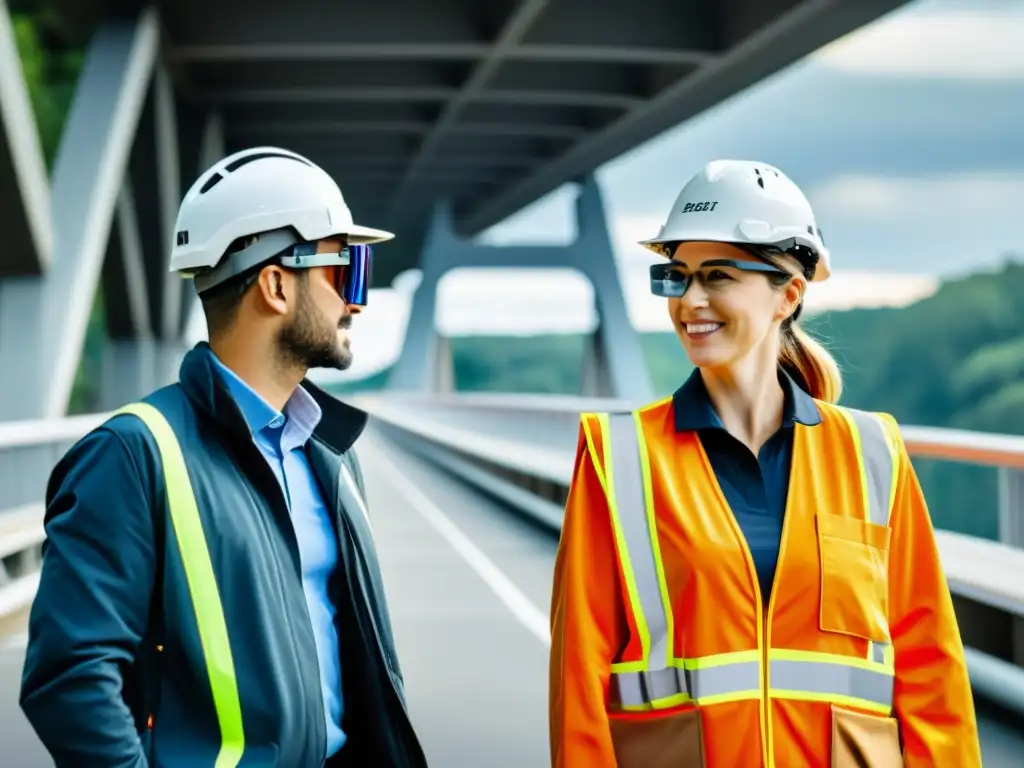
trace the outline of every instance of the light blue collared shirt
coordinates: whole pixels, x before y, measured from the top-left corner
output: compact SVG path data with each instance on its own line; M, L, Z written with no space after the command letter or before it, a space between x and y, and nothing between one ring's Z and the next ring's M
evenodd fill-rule
M328 581L338 562L337 542L329 512L303 449L323 414L319 406L302 387L298 387L285 405L283 413L278 412L240 378L213 356L215 363L246 420L256 444L280 482L292 518L300 553L304 591L316 643L327 728L327 757L335 754L344 744L347 738L341 727L343 709L339 644L334 622L335 608L328 595Z

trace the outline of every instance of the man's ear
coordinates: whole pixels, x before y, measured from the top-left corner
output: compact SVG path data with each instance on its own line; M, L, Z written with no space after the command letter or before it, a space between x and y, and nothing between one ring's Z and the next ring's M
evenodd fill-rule
M272 313L283 315L288 314L288 306L294 292L294 280L283 268L277 265L271 265L264 268L259 274L256 285L261 303Z

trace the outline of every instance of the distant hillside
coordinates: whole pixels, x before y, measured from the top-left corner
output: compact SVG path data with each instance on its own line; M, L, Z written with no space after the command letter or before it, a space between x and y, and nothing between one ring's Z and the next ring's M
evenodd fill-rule
M946 283L933 295L905 308L861 309L827 313L807 319L803 326L829 346L841 364L845 380L844 405L892 413L902 424L960 428L1024 435L1024 257L1009 258L1001 269ZM480 390L571 394L578 391L586 339L578 334L529 337L466 337L451 339L457 389L467 391ZM997 536L997 484L995 470L933 461L915 461L937 526L991 538ZM654 333L641 336L656 395L673 392L692 370L674 333ZM347 385L347 391L383 386L387 371L369 379Z

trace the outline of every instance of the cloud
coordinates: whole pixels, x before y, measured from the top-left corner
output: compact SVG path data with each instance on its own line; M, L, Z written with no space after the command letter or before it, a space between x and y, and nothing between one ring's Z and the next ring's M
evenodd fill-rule
M1024 171L939 173L910 177L842 173L807 190L837 265L859 270L876 270L948 276L965 273L997 263L1005 253L1024 250L1024 224L1020 200L1024 200Z
M994 217L1004 221L1010 221L1021 215L1021 202L1024 198L1024 172L964 172L913 177L902 177L856 174L840 174L811 189L808 194L821 216L838 216L855 218L867 224L901 222L905 227L909 219L927 219L949 223L958 218L966 222L979 217Z
M1023 79L1024 73L1024 8L1021 4L999 3L952 4L920 3L886 17L873 24L852 33L820 49L811 58L831 69L851 74L925 78L978 79Z

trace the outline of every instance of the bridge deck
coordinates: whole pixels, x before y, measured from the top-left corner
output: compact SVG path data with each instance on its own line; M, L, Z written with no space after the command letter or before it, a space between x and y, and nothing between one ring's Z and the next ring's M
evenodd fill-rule
M361 455L412 714L431 766L456 768L478 764L482 755L496 768L547 765L547 613L556 543L552 536L450 477L435 472L370 431ZM16 701L24 645L22 616L0 629L0 684L0 740L11 765L33 768L52 765L19 712ZM1018 765L1012 756L1024 750L1024 733L982 711L980 720L986 768Z

